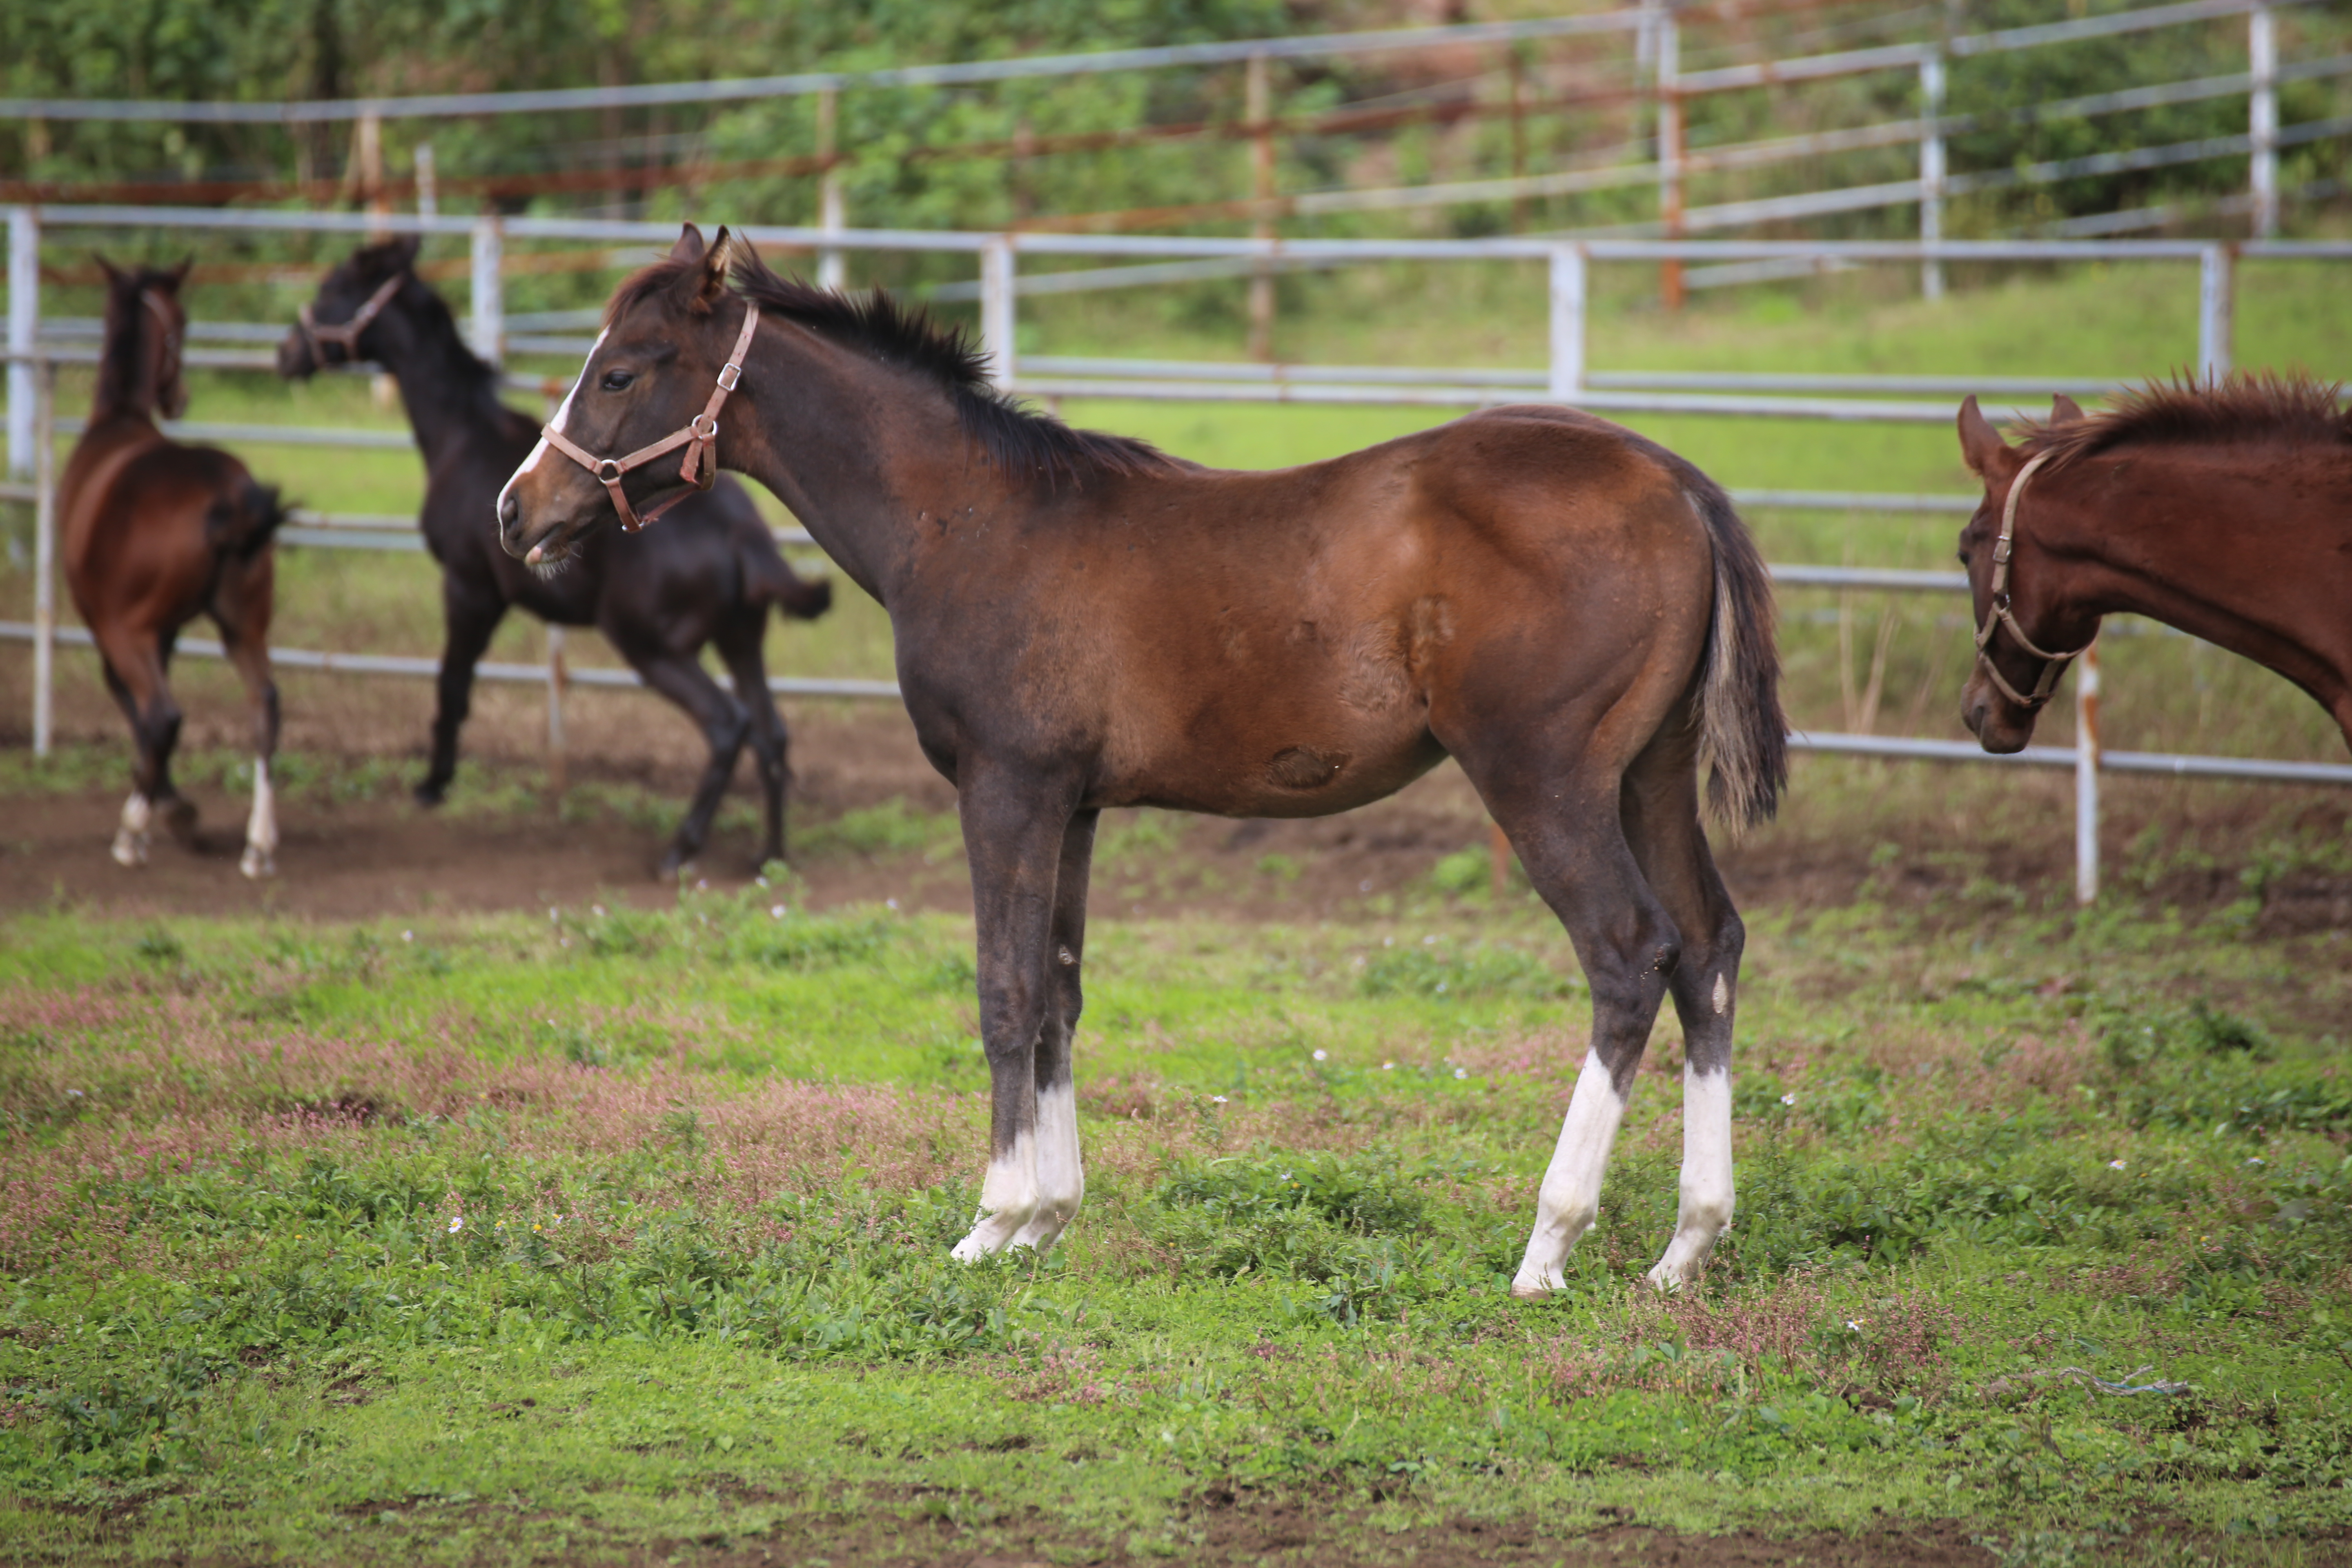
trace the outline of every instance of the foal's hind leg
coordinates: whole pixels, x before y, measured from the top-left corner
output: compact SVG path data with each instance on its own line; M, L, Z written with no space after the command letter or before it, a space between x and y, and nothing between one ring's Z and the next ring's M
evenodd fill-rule
M1633 851L1647 879L1685 936L1683 952L1671 977L1671 990L1685 1038L1684 1148L1676 1231L1664 1257L1647 1274L1651 1285L1672 1289L1694 1279L1733 1216L1734 1200L1730 1068L1735 1007L1745 930L1716 868L1701 826L1692 731L1678 725L1662 735L1629 773L1623 789L1624 820Z
M1681 932L1642 874L1625 837L1614 771L1587 763L1563 776L1500 777L1474 760L1465 761L1496 819L1509 837L1534 886L1566 927L1591 985L1593 1015L1591 1045L1539 1193L1536 1223L1511 1291L1521 1298L1539 1297L1561 1287L1568 1252L1597 1216L1601 1182L1652 1026L1681 952Z
M660 862L659 874L669 877L699 854L751 728L751 721L743 707L720 688L691 653L632 659L647 684L687 711L702 730L710 750L709 760L676 837Z
M1074 1039L1083 1004L1081 976L1088 883L1098 812L1088 810L1075 814L1065 832L1057 874L1046 976L1049 997L1034 1050L1036 1208L1034 1217L1013 1237L1012 1246L1046 1249L1079 1211L1085 1186L1075 1102Z
M100 650L107 685L131 724L134 744L134 789L125 802L111 852L117 862L128 868L146 864L151 850L151 827L156 807L162 806L173 831L184 834L194 826L194 805L178 797L169 780L169 761L183 719L165 681L163 647L157 638L131 631L100 635Z
M756 759L763 791L763 840L755 866L785 859L785 813L789 777L789 735L767 681L761 642L767 616L762 605L755 620L746 617L728 624L715 639L730 675L735 699L751 719L750 742Z
M274 856L279 841L270 770L280 731L280 707L266 643L274 574L268 557L233 564L225 569L223 584L215 599L213 616L222 632L227 654L243 680L253 712L254 795L240 872L252 880L276 874Z

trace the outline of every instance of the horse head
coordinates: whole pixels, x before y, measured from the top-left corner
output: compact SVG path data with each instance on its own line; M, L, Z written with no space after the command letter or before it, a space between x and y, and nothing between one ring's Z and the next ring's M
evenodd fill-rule
M360 248L329 272L311 300L303 306L277 353L277 369L282 378L304 379L325 368L380 359L383 336L394 324L382 314L412 276L422 237L401 236Z
M184 414L188 396L182 374L187 317L178 294L192 268L192 257L173 268L137 267L126 271L100 255L96 259L108 282L104 342L97 399L100 407L144 416L159 411L169 419Z
M616 518L626 530L641 526L697 489L708 489L716 477L719 410L735 382L756 314L748 304L739 312L730 302L729 270L741 242L722 227L709 246L697 227L688 223L667 259L634 276L616 293L578 380L498 500L499 538L506 551L537 567L565 562L587 534Z
M1957 425L1964 458L1984 485L1984 497L1959 536L1958 557L1968 574L1977 629L1977 660L1962 693L1962 720L1989 753L2014 753L2030 743L2038 717L2068 664L2086 647L2097 624L2068 610L2059 580L2064 570L2051 554L2034 545L2030 516L2020 521L2028 484L2053 454L2048 447L2012 447L1999 435L1971 395L1963 402ZM2048 428L2054 431L2084 417L2074 400L2059 394Z

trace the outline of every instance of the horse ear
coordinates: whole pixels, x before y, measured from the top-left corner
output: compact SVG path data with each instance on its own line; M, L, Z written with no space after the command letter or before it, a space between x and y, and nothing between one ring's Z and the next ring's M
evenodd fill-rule
M2053 394L2051 424L2055 426L2072 424L2085 418L2084 411L2076 402L2065 394Z
M396 237L390 244L390 252L399 270L413 270L420 253L423 237L417 233Z
M669 253L669 259L682 263L690 263L702 259L706 250L705 241L698 226L689 222L683 225L681 234Z
M171 291L176 294L190 275L194 263L194 256L191 252L178 264L167 271Z
M1965 399L1958 416L1958 430L1963 456L1969 468L1989 484L2003 482L2011 477L2021 464L2014 450L2004 441L1980 410L1976 398L1972 395Z
M122 282L124 275L111 261L101 253L92 251L92 257L110 284L118 285Z
M707 309L725 294L735 240L723 225L702 257L696 300L697 308Z

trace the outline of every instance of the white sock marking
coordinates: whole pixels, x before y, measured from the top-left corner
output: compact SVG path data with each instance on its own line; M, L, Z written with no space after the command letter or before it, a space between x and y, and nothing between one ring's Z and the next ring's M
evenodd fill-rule
M607 327L601 331L583 362L583 367L554 415L547 423L547 427L561 432L566 431L569 412L573 399L585 377L587 366L610 332ZM506 500L515 482L523 475L532 472L550 448L543 434L528 456L502 489L494 506L493 518L503 517Z
M1083 1198L1085 1184L1076 1112L1074 1085L1066 1082L1039 1089L1037 1096L1036 1171L1038 1206L1033 1218L1013 1239L1012 1245L1045 1250L1076 1215Z
M1003 1158L992 1160L984 1180L980 1207L972 1230L950 1251L957 1261L972 1261L1003 1250L1034 1215L1038 1207L1037 1158L1034 1136L1026 1131L1018 1135L1011 1151Z
M1533 1298L1548 1294L1563 1285L1562 1266L1570 1249L1597 1216L1599 1194L1613 1142L1627 1106L1597 1053L1589 1052L1575 1089L1556 1150L1540 1188L1535 1226L1511 1290L1516 1297Z
M1654 1287L1670 1289L1691 1281L1704 1264L1721 1232L1730 1225L1734 1209L1731 1084L1728 1071L1702 1073L1686 1068L1685 1085L1685 1157L1680 1179L1678 1227L1665 1253L1646 1277Z
M145 864L149 856L152 813L151 804L143 793L134 791L125 802L111 851L113 858L125 867L134 867Z
M274 853L279 840L274 808L274 795L266 758L255 758L255 786L253 805L248 822L247 842L240 864L241 872L249 879L258 879L275 874Z

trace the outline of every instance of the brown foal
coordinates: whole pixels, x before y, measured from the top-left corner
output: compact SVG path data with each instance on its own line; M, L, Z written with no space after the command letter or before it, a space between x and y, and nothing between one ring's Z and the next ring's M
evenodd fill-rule
M2011 447L1968 398L1958 416L1962 455L1985 484L1985 498L1961 535L1959 553L1972 584L1981 654L1962 695L1962 718L1988 752L2008 754L2025 747L2063 665L2095 638L2102 616L2123 612L2147 616L2265 665L2303 688L2328 710L2352 745L2352 430L2335 387L2302 378L2239 374L2216 384L2153 385L2092 416L2062 395L2050 420Z
M1677 1231L1651 1279L1677 1285L1697 1271L1733 1211L1728 1071L1742 931L1702 833L1698 771L1713 769L1717 806L1737 823L1769 814L1786 778L1769 582L1725 493L1689 464L1624 429L1557 406L1501 408L1331 461L1267 473L1213 471L1017 408L992 393L970 346L879 295L854 300L779 278L723 231L709 248L689 225L669 259L623 286L563 414L562 447L542 441L500 497L501 542L519 557L561 563L616 516L602 478L624 482L639 514L688 482L668 460L614 474L604 462L664 440L706 406L751 309L760 313L714 437L719 464L765 482L891 616L904 699L927 756L956 786L974 889L982 1030L993 1077L992 1160L960 1258L1052 1243L1077 1209L1084 1187L1072 1079L1090 855L1101 809L1141 805L1237 816L1325 816L1388 795L1450 755L1460 763L1574 942L1592 991L1594 1030L1514 1289L1533 1296L1559 1288L1568 1250L1595 1215L1601 1173L1658 1007L1672 995L1686 1038L1685 1148Z
M136 752L134 788L124 807L112 854L125 867L146 862L153 816L185 841L193 838L197 811L172 783L169 764L183 717L166 681L173 645L180 628L201 613L214 619L253 704L256 793L240 868L249 879L273 874L278 835L268 770L278 733L278 700L267 652L274 571L272 537L282 518L275 490L257 483L240 461L224 451L173 442L157 427L155 414L176 416L185 406L181 364L186 317L177 293L188 268L121 270L100 258L108 281L104 345L89 420L60 478L58 494L63 566L73 601L96 641L108 686L131 723Z

